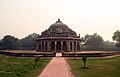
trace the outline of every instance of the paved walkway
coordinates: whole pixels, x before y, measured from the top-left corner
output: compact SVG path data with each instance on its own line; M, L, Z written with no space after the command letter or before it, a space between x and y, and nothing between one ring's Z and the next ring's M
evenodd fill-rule
M60 53L56 54L58 55L58 57L54 57L51 61L44 69L40 75L37 77L73 77L71 74L69 67L65 60L65 58L59 56Z

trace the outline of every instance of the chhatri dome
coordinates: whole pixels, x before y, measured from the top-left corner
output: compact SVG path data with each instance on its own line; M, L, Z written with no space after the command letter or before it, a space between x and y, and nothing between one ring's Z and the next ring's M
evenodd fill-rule
M61 22L59 18L58 21L57 21L53 24L47 29L41 33L41 36L44 37L77 37L76 32L69 28L66 24L62 23L62 20Z
M57 21L53 24L47 29L41 33L41 34L37 39L38 44L37 45L37 51L55 51L53 52L62 51L80 51L80 45L81 39L80 41L80 36L77 36L76 32L69 28L66 24L62 23L62 20L61 22L59 18L58 21Z

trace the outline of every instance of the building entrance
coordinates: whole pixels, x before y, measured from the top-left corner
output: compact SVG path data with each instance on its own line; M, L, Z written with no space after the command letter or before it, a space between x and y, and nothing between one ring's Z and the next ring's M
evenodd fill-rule
M56 49L57 51L61 51L61 42L57 42Z

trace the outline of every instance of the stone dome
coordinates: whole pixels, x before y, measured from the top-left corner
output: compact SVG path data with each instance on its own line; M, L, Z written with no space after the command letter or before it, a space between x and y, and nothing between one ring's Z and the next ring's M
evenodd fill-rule
M57 20L59 21L57 21L53 24L47 29L41 33L41 37L77 37L76 32L71 29L65 24L60 21L60 19Z

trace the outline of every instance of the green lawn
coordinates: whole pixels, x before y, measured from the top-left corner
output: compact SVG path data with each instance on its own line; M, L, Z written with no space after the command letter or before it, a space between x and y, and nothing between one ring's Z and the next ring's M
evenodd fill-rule
M83 63L81 59L77 60L67 59L69 60L67 60L71 68L71 70L75 76L76 77L120 77L120 56L118 57L111 58L101 59L103 58L99 59L91 59L87 58L87 67L89 67L89 69L84 69L80 67L83 67Z
M1 55L0 56L0 77L37 77L45 66L50 60L46 59L48 60L42 59L40 59L37 64L36 68L33 68L34 62L34 58L13 58Z

